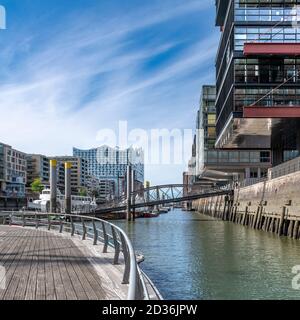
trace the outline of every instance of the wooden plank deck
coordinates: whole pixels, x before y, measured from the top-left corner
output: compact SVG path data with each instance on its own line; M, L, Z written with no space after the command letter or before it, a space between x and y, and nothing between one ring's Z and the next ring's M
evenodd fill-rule
M109 286L114 285L118 288L122 274L120 266L109 265L109 260L96 256L82 241L56 233L32 228L27 228L8 226L0 226L0 266L5 268L6 272L6 285L5 289L1 289L1 283L2 279L0 279L0 299L9 300L93 300L116 299L124 298L124 288L118 292ZM115 274L115 284L110 274ZM97 262L97 268L93 261L94 257ZM103 269L99 271L101 264L103 264Z

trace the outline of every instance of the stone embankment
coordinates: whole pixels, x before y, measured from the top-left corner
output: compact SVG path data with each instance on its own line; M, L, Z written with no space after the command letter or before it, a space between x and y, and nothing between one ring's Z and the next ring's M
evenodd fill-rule
M222 220L229 221L265 231L275 233L281 236L284 235L296 239L300 239L300 172L299 172L263 182L251 186L235 189L233 197L223 196L213 197L205 199L201 199L193 202L193 209L200 212Z

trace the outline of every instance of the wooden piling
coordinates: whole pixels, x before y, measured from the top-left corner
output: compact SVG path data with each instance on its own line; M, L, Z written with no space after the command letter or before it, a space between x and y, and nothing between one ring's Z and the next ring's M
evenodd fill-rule
M284 233L285 217L287 212L287 208L284 206L282 209L282 211L280 219L278 234L280 236L284 234Z
M295 222L293 233L293 237L294 239L298 239L299 226L299 222L297 219Z

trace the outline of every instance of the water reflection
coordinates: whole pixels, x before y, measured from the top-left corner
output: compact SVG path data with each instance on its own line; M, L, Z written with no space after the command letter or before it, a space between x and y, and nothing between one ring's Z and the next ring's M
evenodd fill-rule
M300 291L292 290L292 267L300 264L300 241L286 238L280 238L275 235L226 222L216 221L200 214L182 212L178 209L154 219L138 219L134 224L123 221L114 222L123 228L129 235L133 242L135 249L142 252L146 258L142 266L157 286L166 299L300 299Z

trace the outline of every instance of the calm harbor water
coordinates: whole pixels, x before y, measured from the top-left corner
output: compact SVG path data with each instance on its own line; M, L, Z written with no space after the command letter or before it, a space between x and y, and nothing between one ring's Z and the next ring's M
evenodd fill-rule
M300 299L300 291L292 290L292 268L296 265L300 265L300 241L286 238L280 238L275 235L226 222L214 220L199 213L182 212L179 208L157 218L147 219L137 219L135 223L128 223L124 221L114 221L114 223L122 227L129 235L136 251L141 251L145 256L145 260L142 264L143 270L149 275L160 291L165 299Z

